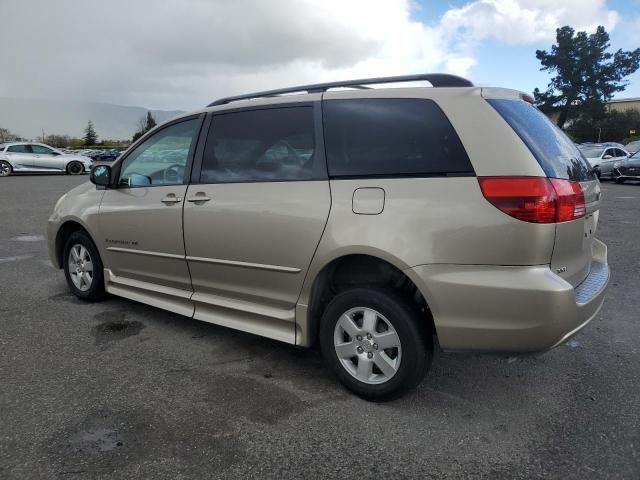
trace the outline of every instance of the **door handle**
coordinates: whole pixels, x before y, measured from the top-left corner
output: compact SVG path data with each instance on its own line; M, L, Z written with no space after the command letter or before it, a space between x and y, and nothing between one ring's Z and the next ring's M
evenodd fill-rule
M188 202L197 203L203 202L207 202L211 200L211 198L207 197L205 193L203 192L197 192L194 197L188 198L187 199Z
M169 194L160 201L162 202L168 205L168 204L172 204L179 203L183 200L181 199L183 198L175 196L175 194Z

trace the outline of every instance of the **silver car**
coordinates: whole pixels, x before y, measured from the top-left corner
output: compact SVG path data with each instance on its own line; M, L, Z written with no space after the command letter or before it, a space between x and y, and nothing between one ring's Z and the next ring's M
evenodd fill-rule
M577 147L593 168L598 178L611 178L613 175L614 165L624 160L629 156L629 152L621 146L609 144L582 144Z
M68 154L44 144L27 142L13 142L0 145L0 176L7 176L13 173L50 172L65 173L74 175L89 172L93 163L91 159L80 155Z

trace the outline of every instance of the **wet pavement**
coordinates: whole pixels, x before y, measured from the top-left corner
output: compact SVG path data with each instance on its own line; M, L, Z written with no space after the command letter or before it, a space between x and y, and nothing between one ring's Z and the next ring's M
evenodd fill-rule
M46 221L58 196L88 177L26 176L0 179L2 222L0 229L0 479L54 478L181 479L225 478L511 478L640 478L640 185L603 184L604 202L597 236L607 242L613 274L608 298L598 318L570 342L550 352L532 355L436 353L433 366L420 388L400 400L381 404L367 403L351 395L336 382L316 352L197 321L113 296L102 303L84 304L69 293L62 272L52 269L45 247Z

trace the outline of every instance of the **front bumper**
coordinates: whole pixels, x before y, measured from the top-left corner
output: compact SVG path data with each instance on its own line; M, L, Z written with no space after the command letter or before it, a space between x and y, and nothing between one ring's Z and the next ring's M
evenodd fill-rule
M593 246L593 261L590 272L586 279L575 288L550 270L548 265L532 266L435 265L418 266L405 271L423 293L431 309L440 345L444 350L462 350L524 352L548 350L563 343L587 325L597 314L602 306L610 274L607 262L607 247L596 239Z
M615 168L612 175L614 179L635 180L640 180L640 168L636 168L635 171L631 172L627 169L621 169Z

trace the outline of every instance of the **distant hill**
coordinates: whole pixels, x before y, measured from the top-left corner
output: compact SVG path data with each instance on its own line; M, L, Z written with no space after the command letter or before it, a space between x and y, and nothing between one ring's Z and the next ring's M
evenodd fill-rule
M148 109L141 107L74 101L37 99L0 98L0 127L8 129L12 132L24 138L35 138L42 135L42 128L47 135L52 134L69 135L73 137L81 137L88 120L92 120L100 139L130 139L137 128L138 120L150 110L159 124L181 113L181 111L169 111Z

